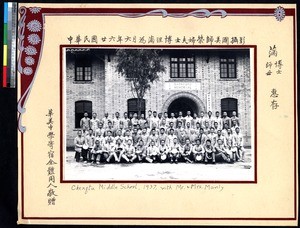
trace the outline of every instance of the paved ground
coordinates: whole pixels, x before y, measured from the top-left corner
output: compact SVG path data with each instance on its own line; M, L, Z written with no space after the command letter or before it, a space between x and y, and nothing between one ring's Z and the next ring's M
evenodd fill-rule
M217 180L221 181L226 180L237 181L250 180L250 181L254 179L254 173L253 160L251 154L251 149L246 149L245 162L237 162L233 164L219 163L214 165L212 164L192 164L180 163L176 164L162 163L164 164L157 163L153 164L147 163L119 164L106 164L94 165L90 164L76 163L74 159L74 152L66 152L65 156L66 160L65 167L65 180Z

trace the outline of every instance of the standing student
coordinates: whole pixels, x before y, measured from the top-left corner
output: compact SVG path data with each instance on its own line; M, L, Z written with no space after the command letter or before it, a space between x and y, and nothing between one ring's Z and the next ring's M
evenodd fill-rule
M181 122L181 126L184 126L184 119L182 111L179 111L179 116L178 114L176 128L180 127L179 126L179 122Z
M199 123L200 123L200 127L203 128L205 127L205 121L204 112L202 111L201 110L200 115L198 119Z
M222 116L223 123L223 127L226 123L230 129L231 127L231 119L227 116L227 112L223 112L223 118Z
M120 127L120 123L122 120L120 117L120 116L119 112L116 112L115 115L114 119L112 121L114 130L115 129L119 129Z
M103 123L101 120L99 123L99 127L100 128L96 129L95 134L100 136L104 136L105 132L105 129L103 127Z
M193 119L193 117L191 115L191 111L187 111L187 114L185 118L184 116L184 125L186 128L187 124L188 123L189 123L190 127Z
M195 129L196 127L196 123L200 121L199 120L197 113L194 113L193 116L193 118L191 122L191 128Z
M214 121L214 117L212 116L212 112L210 111L208 111L206 119L207 122L208 120L209 126L209 127L213 127Z
M174 138L176 138L178 137L174 134L175 132L173 128L172 127L169 131L168 139L169 145L169 147L172 147L173 145Z
M130 119L128 117L128 113L126 112L124 112L122 120L124 128L124 130L127 130L130 123Z
M90 127L93 131L95 135L96 132L98 128L99 129L100 120L97 118L97 113L93 112L92 117L92 119L90 121Z
M226 149L231 156L232 160L235 161L237 160L236 151L236 150L233 145L233 135L231 129L226 130L228 131L227 136L225 138L225 143Z
M85 111L84 113L84 117L80 120L80 126L83 131L84 132L88 131L90 128L91 127L90 122L90 118L88 116L88 112Z
M175 118L175 114L172 112L170 115L170 117L167 122L168 126L170 126L172 122L172 125L174 127L175 127L177 123L177 119Z
M143 128L146 126L144 126L147 121L145 118L145 115L143 114L142 113L139 119L139 122L138 122L142 129Z
M160 140L164 140L165 144L168 145L169 145L168 135L165 133L165 128L160 128L159 138L159 142Z
M238 119L237 114L235 110L234 112L233 110L231 119L231 123L232 125L234 120L236 122L236 126L240 126L239 117Z
M238 160L244 162L244 158L245 150L243 144L243 136L240 132L240 128L238 127L236 127L235 130L235 134L233 136L233 148L236 152L238 158L240 159Z
M106 129L108 128L108 123L111 122L110 117L109 119L109 115L107 112L104 114L104 118L102 120L103 124L103 128Z
M216 110L215 115L214 121L218 123L218 130L222 130L223 128L223 121L221 117L220 118L220 113L221 112L217 111Z
M80 129L77 133L77 135L74 140L75 150L75 156L76 162L79 162L80 160L81 155L83 147L83 146L85 143L85 139L82 135L82 131Z

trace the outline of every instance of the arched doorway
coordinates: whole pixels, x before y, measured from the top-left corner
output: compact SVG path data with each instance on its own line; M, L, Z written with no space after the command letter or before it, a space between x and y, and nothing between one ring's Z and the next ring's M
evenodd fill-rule
M162 112L166 112L170 115L171 112L174 112L176 117L177 116L179 111L183 111L183 116L185 116L187 111L191 111L193 113L191 114L196 113L199 115L201 111L206 111L205 105L204 104L200 98L196 95L190 92L183 92L183 91L171 95L164 103L162 108Z
M197 105L194 101L190 99L185 97L181 97L173 101L168 108L168 116L169 114L169 117L172 112L176 114L175 115L177 118L179 111L182 111L184 117L185 116L186 116L187 111L191 111L191 114L197 113L197 114L199 113L199 109Z

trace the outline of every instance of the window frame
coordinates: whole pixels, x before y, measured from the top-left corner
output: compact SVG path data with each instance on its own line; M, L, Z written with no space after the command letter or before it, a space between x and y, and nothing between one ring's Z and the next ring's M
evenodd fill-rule
M131 99L127 99L127 113L129 117L130 112L136 113L138 112L137 109L136 107L136 109L136 111L133 111L129 110L129 102L135 100L136 102L136 106L137 108L137 103L138 98L129 98ZM142 105L144 102L144 111L142 108L141 113L142 114L144 114L145 116L146 112L146 100L144 99L142 99L142 103L143 101Z
M81 57L80 58L76 58L75 63L75 74L74 81L79 82L89 82L93 80L92 69L92 61L90 57L91 56L85 56L85 58ZM82 73L82 79L78 79L78 68L81 67L83 68ZM90 79L88 79L87 72L86 68L90 68Z
M224 98L223 99L222 97L220 106L221 110L221 115L223 115L223 112L227 112L227 116L230 117L232 116L232 112L235 111L236 111L237 117L238 115L238 99L236 98L230 97L226 97ZM222 101L226 102L229 101L234 101L235 103L236 110L235 108L235 110L223 110L222 105ZM230 113L228 112L230 111Z
M170 55L170 78L175 79L195 79L196 77L196 65L195 56L193 55L174 55ZM185 65L184 70L185 68L185 77L180 77L180 64L184 64ZM189 77L189 69L188 65L190 64L193 64L193 77ZM173 74L173 64L176 64L176 68L177 70L176 75L178 76L174 77ZM177 58L176 62L172 60L172 58ZM187 60L192 57L192 61ZM184 61L180 60L180 59L184 58L185 59Z
M220 56L220 79L237 79L236 58L235 56ZM233 65L234 67L234 77L230 77L229 66L229 65ZM226 65L226 76L224 77L222 73L222 65ZM233 63L229 61L229 59L233 59L234 60ZM226 59L226 62L222 62L222 59Z

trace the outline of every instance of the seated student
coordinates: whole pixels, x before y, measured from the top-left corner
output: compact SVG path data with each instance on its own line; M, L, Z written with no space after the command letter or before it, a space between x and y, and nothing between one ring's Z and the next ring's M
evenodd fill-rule
M193 129L191 127L191 122L188 122L187 121L185 130L187 137L190 137L191 132Z
M131 137L130 131L128 128L125 133L125 135L123 139L124 140L123 143L127 145L127 141L130 140L132 140L132 135Z
M127 145L125 147L124 153L121 154L121 156L125 161L129 163L133 163L134 161L137 157L135 152L135 148L132 143L132 140L129 139L127 142Z
M145 118L145 115L143 114L142 113L138 122L142 129L143 127L144 129L144 126L147 121Z
M164 130L166 131L168 127L166 120L167 119L162 118L164 119L161 119L159 126L160 130L162 128L166 129Z
M164 140L166 145L169 145L168 135L165 133L165 128L160 128L159 138L159 142L160 140Z
M144 146L144 142L142 138L141 138L135 148L136 155L139 162L142 162L146 160L147 154L146 147Z
M220 138L221 139L224 145L225 146L226 146L226 142L225 138L222 134L222 131L221 130L217 130L217 134L215 136L215 144L217 144L217 142Z
M240 128L236 126L235 133L233 136L233 149L236 153L238 160L244 162L244 158L245 150L243 144L243 136L240 132Z
M121 132L121 136L124 137L126 131L124 126L124 122L122 121L120 121L119 124L119 129L116 130L122 131Z
M174 137L173 142L170 148L169 157L171 163L175 162L177 164L179 159L180 159L182 151L182 148L180 144L178 142L176 137L175 139Z
M208 135L210 133L210 129L209 122L205 120L204 125L204 129L203 127L204 134Z
M197 135L198 134L199 134L201 127L201 126L200 122L196 122L195 124L195 128L194 129Z
M168 140L169 144L169 148L170 147L174 144L173 143L174 138L178 138L177 137L174 133L174 129L173 128L169 130Z
M124 126L124 130L127 130L130 123L131 122L129 118L128 117L128 113L126 112L124 112L123 117L121 120L122 120Z
M183 150L181 154L181 155L183 159L183 161L184 161L188 163L192 163L192 144L190 143L190 139L187 138L186 141L185 145L183 146Z
M190 135L189 138L191 142L192 145L195 145L196 141L196 140L198 137L197 133L196 135L196 131L197 130L193 129L190 131Z
M112 121L108 120L108 124L106 129L104 135L107 136L109 131L110 131L112 136L114 137L115 135L115 129L114 129Z
M145 147L146 145L148 140L149 134L148 136L147 129L145 128L143 128L140 135L140 140L142 140L144 144Z
M120 138L116 140L116 144L114 148L114 153L112 153L113 159L114 157L115 162L119 162L121 161L121 157L125 150L125 145L123 144L121 139Z
M215 130L213 127L211 127L209 133L207 134L207 138L210 139L212 145L215 145L216 141L216 137Z
M97 140L96 138L94 147L91 152L92 156L93 163L100 164L102 152L103 148L98 139Z
M101 120L99 123L99 128L96 129L95 134L97 135L98 134L100 136L104 136L105 132L105 129L103 127L103 123Z
M198 136L198 137L200 140L202 146L204 146L206 142L207 138L208 139L206 134L204 133L204 129L202 128L200 128L200 132Z
M86 143L88 147L87 152L87 161L90 162L92 161L92 157L91 159L92 155L91 152L94 147L95 139L95 135L94 137L93 130L91 129L89 129L89 134L85 137L86 139Z
M95 141L98 140L102 146L105 142L105 137L102 135L101 134L99 131L97 132L96 133L95 137Z
M109 137L106 137L103 153L103 156L106 157L106 162L109 163L112 157L115 157L115 146L114 139L112 137L108 136ZM110 134L110 130L109 133L107 134Z
M205 121L204 112L202 111L201 110L200 115L198 119L199 123L200 123L200 127L203 128L205 127Z
M238 127L237 122L236 120L232 120L231 125L231 129L234 134L235 132L236 127ZM241 134L241 131L240 132Z
M150 123L146 122L145 121L143 129L147 129L146 130L147 135L149 135L151 131L149 125L149 124ZM144 143L146 143L145 141Z
M211 140L209 139L207 139L204 148L205 153L204 158L205 165L206 164L207 164L209 160L212 161L213 164L215 164L215 152L214 148L211 144Z
M215 157L216 161L221 162L231 162L230 155L229 156L228 152L225 147L224 144L223 140L219 138L217 141L217 143L215 147Z
M228 135L228 131L229 127L227 123L226 123L222 126L224 127L222 131L222 135L226 138Z
M230 129L231 127L231 119L227 116L227 112L223 112L223 118L222 116L223 123L223 127L226 123Z
M228 131L227 136L225 138L225 146L229 154L231 154L231 157L233 161L236 161L237 160L236 151L233 146L233 135L231 129L226 130Z
M159 143L158 144L159 135L158 137L157 132L154 128L153 130L152 128L151 133L148 138L147 146L148 146L150 145L153 140L155 144L157 147Z
M157 146L156 147L156 143L153 139L152 141L151 139L149 147L147 149L147 153L150 159L154 162L155 162L159 161L159 150Z
M201 141L198 137L195 142L196 143L193 147L192 150L193 160L196 162L201 162L203 160L204 156L204 149L202 145L201 146Z
M138 129L137 128L133 128L132 135L131 134L133 145L134 146L138 145L137 144L140 139L140 135L138 133Z
M161 162L165 162L167 159L169 151L169 147L166 144L164 139L162 139L160 140L159 151L159 161Z
M219 123L215 121L213 124L214 129L217 131L218 130L223 130L219 127Z
M174 122L170 122L168 127L168 131L169 133L172 128L174 130L174 134L176 134L175 126Z
M86 137L82 136L82 132L80 129L77 133L77 135L74 140L75 150L75 158L76 162L79 162L80 160L81 155L83 147L83 146L85 143L85 138Z
M122 132L119 128L116 132L116 135L114 139L116 143L117 140L121 140L121 143L125 142L124 141L124 137L122 136Z
M131 120L132 125L135 126L139 123L138 116L136 112L135 114L134 112L133 117Z
M108 128L108 122L112 122L111 121L109 117L109 114L107 113L103 114L105 115L103 119L102 120L103 123L103 127L104 129Z

